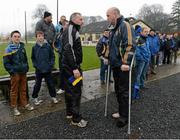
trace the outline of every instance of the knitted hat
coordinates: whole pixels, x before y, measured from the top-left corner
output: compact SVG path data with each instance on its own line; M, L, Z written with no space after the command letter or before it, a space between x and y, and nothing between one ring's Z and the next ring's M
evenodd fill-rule
M138 33L139 33L143 30L142 29L140 25L136 25L135 27L135 31Z
M46 11L44 13L44 18L51 16L53 15L49 12L47 11Z

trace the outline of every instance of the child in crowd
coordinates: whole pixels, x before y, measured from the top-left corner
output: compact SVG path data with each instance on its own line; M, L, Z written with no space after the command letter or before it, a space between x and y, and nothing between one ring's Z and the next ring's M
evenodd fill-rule
M42 79L45 78L45 82L46 82L48 87L49 93L52 99L53 103L58 103L58 101L56 98L56 92L55 87L53 82L52 73L52 69L55 62L55 58L52 47L48 44L48 43L44 38L44 33L41 31L37 31L36 34L36 43L33 47L32 50L32 54L31 58L33 63L34 69L35 67L36 79L35 85L34 87L32 97L34 100L34 104L37 105L38 105L43 101L38 99L38 94L40 90Z
M24 108L28 110L32 110L35 108L29 104L27 98L27 80L26 73L27 73L29 69L26 52L24 43L20 42L21 36L20 32L16 30L11 33L11 41L6 49L5 53L3 56L3 61L5 69L7 70L10 75L11 80L10 99L10 104L13 109L14 115L17 116L21 114L18 109L18 100L17 100L18 98L20 102L19 102L21 106L26 107Z

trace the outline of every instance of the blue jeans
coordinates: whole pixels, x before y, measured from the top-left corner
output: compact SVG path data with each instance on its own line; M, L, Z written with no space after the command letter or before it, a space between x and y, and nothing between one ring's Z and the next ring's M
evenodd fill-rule
M135 82L136 86L143 87L144 87L144 83L146 76L147 71L149 66L149 63L144 61L138 60L136 62L136 78Z
M100 60L101 64L100 69L100 79L101 81L105 81L105 78L107 75L105 77L106 71L108 71L108 65L105 65L103 61L104 60ZM111 67L110 70L109 81L111 78L110 79L111 76ZM107 80L107 79L106 78L106 80Z
M104 60L99 60L101 61L100 74L100 79L101 81L105 81L105 71L108 70L108 65L105 65L103 61Z

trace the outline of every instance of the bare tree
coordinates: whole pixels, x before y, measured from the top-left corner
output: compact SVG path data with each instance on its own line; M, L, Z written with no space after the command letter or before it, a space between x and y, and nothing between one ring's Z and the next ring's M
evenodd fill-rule
M43 18L44 12L47 11L48 11L48 9L46 5L42 4L38 4L38 5L34 11L32 17L34 19L39 19Z
M93 23L97 22L97 21L95 16L90 16L89 20L91 20L88 22Z
M33 23L31 25L31 31L34 31L35 29L35 23L42 18L43 18L44 14L45 11L49 11L46 5L42 4L38 4L36 8L33 12L32 15ZM30 33L32 32L28 32L28 36L29 36L33 37L34 33L35 32Z
M148 5L146 4L142 6L142 7L139 11L138 15L137 16L138 18L143 20L152 27L156 30L163 32L166 32L170 30L169 25L170 15L167 14L163 12L163 6L159 4Z
M180 0L178 0L173 4L172 11L171 16L172 14L171 22L172 20L171 24L174 29L178 31L180 31Z
M100 16L83 16L84 22L84 26L88 24L97 22L104 21L104 19Z

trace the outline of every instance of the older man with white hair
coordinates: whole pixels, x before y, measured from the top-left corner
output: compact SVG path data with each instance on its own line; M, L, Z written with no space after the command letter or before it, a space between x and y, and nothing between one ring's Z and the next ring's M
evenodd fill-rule
M72 119L71 124L80 127L86 127L87 123L88 122L84 120L80 114L80 103L82 91L81 89L82 83L82 74L80 64L81 66L82 60L82 49L79 31L83 23L83 19L81 14L77 12L75 13L71 14L68 28L63 32L62 39L62 73L64 84L65 93L66 111L66 118L68 119Z

